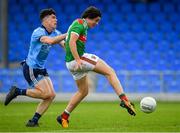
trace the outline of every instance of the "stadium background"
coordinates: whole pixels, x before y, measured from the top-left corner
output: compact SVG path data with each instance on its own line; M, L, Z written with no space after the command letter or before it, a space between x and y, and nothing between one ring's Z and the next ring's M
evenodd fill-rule
M39 13L41 9L50 7L56 10L58 21L58 28L62 33L66 32L68 27L74 19L78 18L84 9L91 5L98 7L102 12L102 19L96 28L89 30L86 51L97 55L103 59L114 68L125 90L132 99L138 100L144 96L152 96L160 100L180 100L180 16L180 0L155 0L151 1L145 0L52 0L1 0L1 16L0 23L1 27L0 54L0 90L1 100L3 100L11 85L17 85L21 88L27 88L28 85L24 79L19 62L26 58L28 51L31 34L36 27L40 26ZM51 50L46 65L56 91L58 95L55 100L68 100L72 94L77 89L71 75L66 69L64 60L65 52L58 46L54 46ZM91 94L87 98L87 100L113 100L118 99L105 78L102 76L94 74L90 74L90 78ZM17 100L33 100L26 98L20 98ZM92 80L95 84L91 84Z
M142 132L175 132L180 131L180 125L179 121L180 115L180 58L180 16L180 0L0 0L0 132L89 132L133 132L131 131ZM61 47L55 46L52 48L46 65L51 78L52 78L57 95L55 101L40 120L40 127L36 128L29 128L25 127L27 120L31 118L36 108L37 104L34 100L26 97L19 97L6 107L3 104L5 96L11 85L15 84L22 88L28 87L23 77L21 67L18 62L26 58L28 52L30 37L33 30L40 25L39 16L39 11L44 8L51 7L56 10L58 19L58 29L63 32L66 32L68 27L75 18L80 17L81 12L91 4L100 8L103 14L102 19L96 28L89 30L88 35L87 47L86 51L98 55L111 65L116 71L121 82L130 99L135 100L137 115L136 117L132 117L123 109L119 107L119 100L104 77L96 74L90 74L90 80L88 81L94 81L94 85L90 82L91 92L86 99L88 102L81 103L71 115L70 126L68 129L62 129L55 120L58 114L63 111L72 95L77 89L70 74L65 67L64 58L65 54ZM157 101L157 107L154 113L148 115L140 111L139 104L140 99L145 96L153 96ZM24 103L20 101L29 101ZM58 101L66 101L64 102L56 102Z

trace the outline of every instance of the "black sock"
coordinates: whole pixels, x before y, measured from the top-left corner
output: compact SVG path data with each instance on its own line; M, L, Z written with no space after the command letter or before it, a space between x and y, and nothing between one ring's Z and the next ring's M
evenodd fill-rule
M36 112L33 117L32 120L33 121L36 123L37 123L41 116L40 114Z
M26 89L21 89L17 88L17 94L20 95L26 95Z

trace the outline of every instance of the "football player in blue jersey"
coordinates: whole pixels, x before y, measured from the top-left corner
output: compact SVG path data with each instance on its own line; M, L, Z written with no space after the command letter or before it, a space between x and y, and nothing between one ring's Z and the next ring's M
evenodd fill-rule
M8 105L15 97L23 95L28 96L34 98L42 99L42 100L37 107L36 111L32 119L27 122L26 126L31 127L35 127L39 125L38 122L39 119L48 108L49 106L52 102L55 97L55 93L52 82L49 76L47 71L44 66L47 59L48 54L52 45L56 44L60 44L63 48L64 46L64 40L66 36L66 32L65 34L61 34L61 32L56 29L57 25L57 22L56 13L53 9L49 8L51 9L43 9L40 13L40 17L42 24L42 25L33 31L31 38L29 51L28 55L26 59L27 60L22 63L24 77L28 83L31 87L27 89L23 89L19 88L16 86L12 86L9 92L6 97L4 105Z

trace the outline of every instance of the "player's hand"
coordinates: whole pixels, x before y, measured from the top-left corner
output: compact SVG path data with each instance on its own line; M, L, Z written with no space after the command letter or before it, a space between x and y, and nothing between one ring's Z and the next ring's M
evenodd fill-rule
M83 61L81 59L77 59L76 62L76 64L74 70L81 70L82 69Z

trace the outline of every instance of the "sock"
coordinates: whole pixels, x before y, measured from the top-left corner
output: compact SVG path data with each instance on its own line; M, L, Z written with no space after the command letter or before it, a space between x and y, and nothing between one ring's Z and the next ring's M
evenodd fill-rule
M66 109L61 115L61 117L65 119L65 120L69 120L68 119L70 115L70 111L69 113Z
M36 112L33 117L32 120L33 121L36 123L37 123L41 116L40 114Z
M123 100L128 101L128 100L127 96L123 93L122 92L119 96L120 99Z
M17 88L17 94L20 95L26 95L26 89L21 89Z

